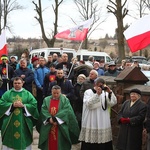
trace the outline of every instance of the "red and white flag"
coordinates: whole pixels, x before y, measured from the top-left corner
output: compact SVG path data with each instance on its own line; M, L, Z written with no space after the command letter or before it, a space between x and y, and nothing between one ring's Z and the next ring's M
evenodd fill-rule
M2 30L2 32L0 36L0 56L4 54L8 55L6 54L8 54L7 48L6 37L5 30Z
M150 15L147 15L143 17L138 20L134 23L128 28L124 31L124 35L127 41L128 45L129 46L131 51L134 52L135 52L142 49L146 47L150 44Z
M69 29L62 32L56 34L55 37L55 38L64 39L72 40L77 41L84 41L86 39L87 35L88 32L91 24L92 24L93 20L94 19L89 19L85 21L81 23L81 24Z

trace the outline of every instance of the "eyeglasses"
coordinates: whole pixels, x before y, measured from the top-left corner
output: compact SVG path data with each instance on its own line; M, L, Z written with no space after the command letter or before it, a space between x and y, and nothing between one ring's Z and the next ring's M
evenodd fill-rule
M8 60L6 59L1 59L4 60Z

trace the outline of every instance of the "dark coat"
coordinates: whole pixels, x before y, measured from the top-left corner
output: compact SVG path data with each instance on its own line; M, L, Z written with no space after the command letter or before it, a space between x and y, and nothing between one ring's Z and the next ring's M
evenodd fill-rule
M71 79L73 81L73 77L74 77L74 69L73 70L74 66L72 66L72 64L70 62L62 62L56 65L56 69L63 69L65 75L65 77L68 77L68 79ZM71 73L69 74L69 72ZM68 75L70 75L68 76ZM71 71L71 72L70 71Z
M16 65L19 63L15 62L9 62L9 64L15 71L16 69Z
M150 99L147 104L147 108L146 121L145 126L146 124L146 129L149 134L150 130Z
M43 90L43 95L45 96L49 96L47 94L48 92L49 84L54 81L56 80L56 71L54 72L50 72L47 74L46 75L44 79Z
M15 70L13 78L14 77L20 77L21 75L25 75L25 78L23 79L25 82L23 85L23 87L27 90L32 93L32 83L34 80L34 74L32 70L28 68L24 68L24 69L20 67L20 68Z
M137 100L130 108L130 100L128 100L124 102L120 111L118 115L118 123L120 119L120 118L124 117L125 118L130 118L130 123L128 124L121 124L120 122L120 128L118 136L117 146L118 150L141 150L142 148L142 136L143 126L143 122L145 118L146 112L146 105L143 101L139 100Z
M51 90L54 85L59 85L61 88L61 93L66 95L66 96L70 101L72 103L74 96L74 88L72 84L69 80L62 78L63 79L58 79L56 76L56 81L51 82L49 85L49 90L47 91L49 91L47 95L51 95Z
M87 89L92 89L94 86L94 80L86 79L83 83L80 90L80 95L81 99L83 99L84 93Z
M83 100L80 96L80 90L82 85L78 83L77 82L74 86L74 90L76 98L75 103L75 110L73 111L80 113L82 113L83 101Z
M108 76L117 77L119 74L121 72L116 69L114 70L107 69L109 70L105 71L104 76Z
M7 81L6 68L6 64L2 63L1 65L0 63L0 74L2 78L3 82L2 86L0 87L0 91L2 89L3 90L7 90ZM14 72L14 70L9 64L8 66L8 73L9 85L9 89L13 88L12 87L12 83L11 80L13 76Z

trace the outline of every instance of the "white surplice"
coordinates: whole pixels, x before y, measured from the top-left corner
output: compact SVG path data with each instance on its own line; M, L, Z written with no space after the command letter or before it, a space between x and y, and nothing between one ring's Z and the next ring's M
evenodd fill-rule
M101 95L94 93L92 89L89 89L85 91L83 101L82 123L82 126L79 138L80 141L84 141L88 143L104 143L108 142L112 140L112 135L110 117L110 107L114 106L117 102L116 96L115 96L113 92L112 92L110 100L108 97L108 93L103 91ZM107 109L105 110L103 110L104 107L105 109L105 98L107 102ZM103 105L103 108L102 107Z

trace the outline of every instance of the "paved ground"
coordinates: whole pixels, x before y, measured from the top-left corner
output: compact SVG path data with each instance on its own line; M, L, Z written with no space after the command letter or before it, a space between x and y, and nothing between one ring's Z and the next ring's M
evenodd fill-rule
M37 144L38 146L38 139L39 135L37 131L35 130L34 129L33 139L32 150L39 150ZM79 144L73 145L71 150L80 150L80 142Z
M38 147L38 140L39 136L38 132L34 129L33 135L33 139L32 150L39 150ZM80 150L80 144L75 144L77 145L73 145L71 150ZM0 150L1 148L1 144L2 146L1 139L1 135L0 138Z

